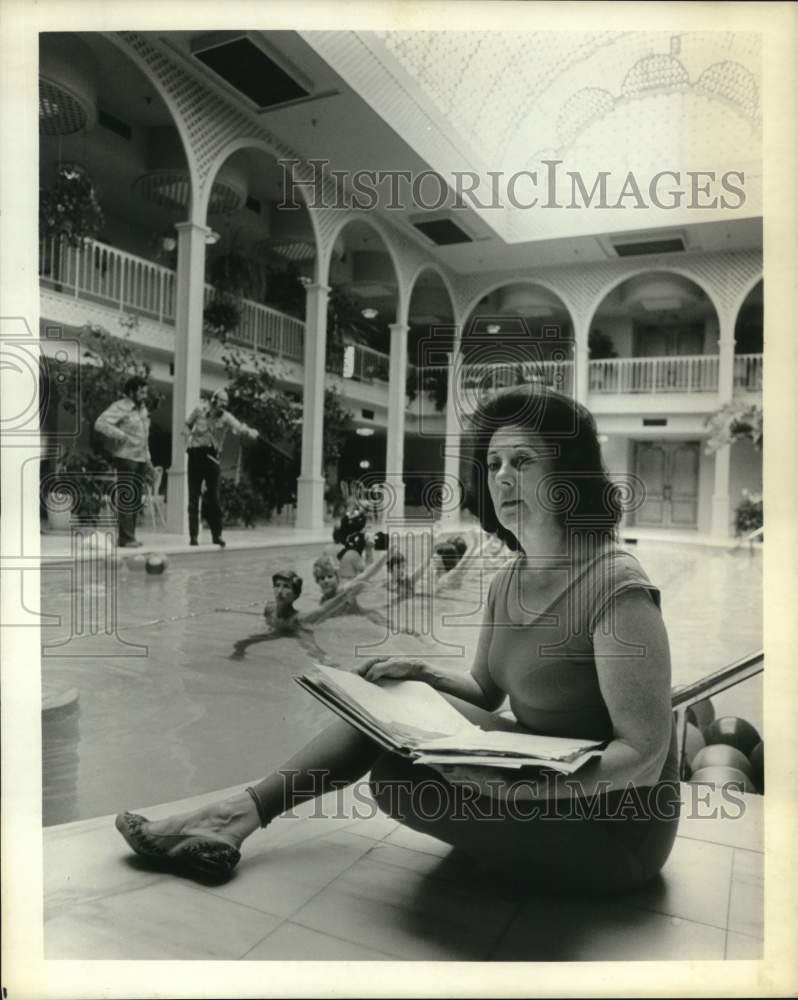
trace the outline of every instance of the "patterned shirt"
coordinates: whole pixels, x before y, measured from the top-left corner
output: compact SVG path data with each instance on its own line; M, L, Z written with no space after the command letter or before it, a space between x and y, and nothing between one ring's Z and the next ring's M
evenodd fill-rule
M150 423L148 411L144 404L138 405L129 397L125 397L110 405L95 421L95 430L109 440L112 453L117 458L146 463L150 462L150 453L148 444Z
M202 402L192 411L186 422L189 427L188 448L201 447L213 447L220 453L228 429L237 434L247 434L251 436L257 436L257 432L236 418L225 409L212 414L210 402Z

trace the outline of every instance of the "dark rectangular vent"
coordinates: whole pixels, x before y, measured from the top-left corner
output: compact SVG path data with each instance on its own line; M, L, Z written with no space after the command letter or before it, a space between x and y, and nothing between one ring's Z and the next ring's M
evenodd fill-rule
M260 48L247 38L238 38L195 53L197 58L260 108L266 108L308 96L308 91L301 86Z
M362 418L367 419L374 419L375 411L368 409L362 409L361 412Z
M102 109L98 109L98 123L103 127L113 132L127 141L132 140L132 128L127 123Z
M616 254L620 257L682 252L686 249L685 243L681 237L669 238L639 242L619 243L613 243Z
M472 238L450 219L442 219L431 221L413 223L414 227L439 246L467 243L473 242Z
M643 426L667 426L668 422L667 418L643 418Z
M261 208L261 204L259 200L249 195L246 200L246 208L255 213L256 214L260 214Z

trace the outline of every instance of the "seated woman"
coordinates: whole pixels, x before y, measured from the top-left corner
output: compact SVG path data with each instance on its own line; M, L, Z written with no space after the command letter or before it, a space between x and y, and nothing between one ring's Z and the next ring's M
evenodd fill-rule
M536 888L569 893L616 893L636 888L652 878L665 863L676 837L679 805L675 728L671 714L669 646L659 607L659 594L635 559L614 543L621 505L603 467L594 421L585 408L552 390L528 386L506 391L485 404L476 415L474 451L476 463L471 505L486 531L497 534L516 555L491 580L475 662L469 674L447 669L438 662L401 658L373 658L355 668L370 682L401 678L421 681L444 693L465 717L489 730L516 727L542 734L606 741L605 752L568 777L546 770L509 771L487 766L420 766L382 750L368 737L339 719L283 765L252 786L210 806L153 823L131 813L118 816L117 827L137 853L205 876L226 877L238 862L243 841L293 805L368 774L376 802L398 821L438 838ZM507 697L515 720L507 721L496 713Z

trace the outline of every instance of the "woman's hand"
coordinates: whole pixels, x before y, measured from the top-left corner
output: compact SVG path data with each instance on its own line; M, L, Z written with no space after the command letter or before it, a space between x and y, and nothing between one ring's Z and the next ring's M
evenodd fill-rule
M353 671L371 683L378 683L384 680L396 680L403 679L408 680L427 681L428 667L425 661L420 659L397 657L376 657L356 666Z
M436 770L453 786L475 786L479 794L498 799L526 801L536 798L536 781L520 770L498 768L487 765L455 765L435 764L430 766Z

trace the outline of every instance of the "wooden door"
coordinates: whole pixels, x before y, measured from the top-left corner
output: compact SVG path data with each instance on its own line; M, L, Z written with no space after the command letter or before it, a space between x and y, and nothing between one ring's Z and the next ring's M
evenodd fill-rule
M646 498L636 514L636 524L640 526L693 528L697 525L698 498L699 442L655 442L638 442L635 451L635 471L645 484Z

